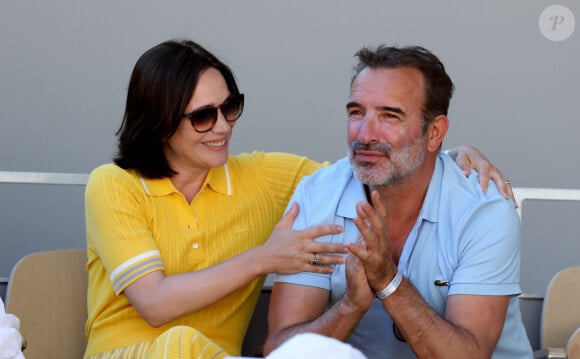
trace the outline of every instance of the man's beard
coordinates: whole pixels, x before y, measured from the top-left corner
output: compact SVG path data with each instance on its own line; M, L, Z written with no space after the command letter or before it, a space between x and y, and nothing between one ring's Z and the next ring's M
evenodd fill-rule
M416 138L409 144L399 150L393 150L390 144L375 143L365 144L355 141L349 145L347 151L355 177L364 184L377 186L382 185L389 185L401 183L416 171L424 161L426 154L426 140L424 135ZM381 153L385 156L379 163L360 162L355 159L355 151L359 150L377 151Z

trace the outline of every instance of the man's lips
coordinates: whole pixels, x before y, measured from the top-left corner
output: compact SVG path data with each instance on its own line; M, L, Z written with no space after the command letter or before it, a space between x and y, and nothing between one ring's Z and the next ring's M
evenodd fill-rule
M373 162L378 160L379 159L387 157L384 153L375 151L358 150L354 152L355 158L360 161L369 162Z

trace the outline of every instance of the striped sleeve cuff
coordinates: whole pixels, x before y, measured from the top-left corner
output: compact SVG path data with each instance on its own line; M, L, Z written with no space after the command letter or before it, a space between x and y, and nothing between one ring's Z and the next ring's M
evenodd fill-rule
M125 288L128 285L138 278L148 273L155 271L164 269L159 250L153 250L151 251L147 251L129 259L121 264L113 270L110 276L110 280L116 295L119 295Z

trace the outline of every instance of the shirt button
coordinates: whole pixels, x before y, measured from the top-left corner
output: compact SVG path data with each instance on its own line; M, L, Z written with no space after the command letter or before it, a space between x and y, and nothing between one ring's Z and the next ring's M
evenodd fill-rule
M200 246L199 245L196 241L195 244L194 242L192 246L195 250L196 249Z

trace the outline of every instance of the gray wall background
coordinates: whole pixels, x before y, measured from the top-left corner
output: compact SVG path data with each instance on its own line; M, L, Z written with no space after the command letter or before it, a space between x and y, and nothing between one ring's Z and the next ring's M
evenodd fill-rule
M580 24L570 38L561 42L550 41L541 34L538 24L541 11L553 2L540 0L436 1L321 0L313 1L231 0L162 2L150 0L104 1L68 0L3 0L0 4L0 171L88 172L101 163L109 162L115 147L114 133L120 125L129 75L138 56L157 43L173 38L191 38L203 44L233 67L242 91L246 93L246 110L235 131L231 153L256 150L296 152L320 160L336 160L345 154L345 109L354 52L363 45L384 43L401 45L418 44L433 50L444 61L457 89L450 110L451 128L445 144L448 148L465 142L479 147L518 187L580 188L579 153ZM0 277L7 277L17 259L28 252L45 249L84 247L83 187L76 187L0 184ZM569 202L529 202L523 214L522 286L525 293L543 293L548 280L561 267L578 263L580 204ZM556 3L567 6L580 22L580 1L560 0Z

